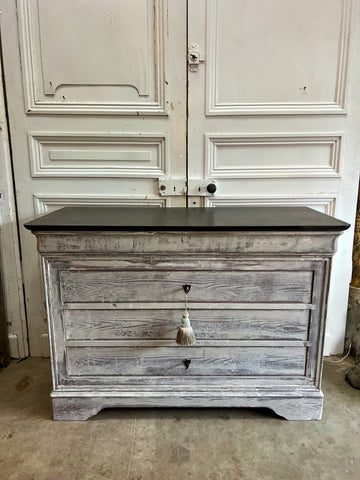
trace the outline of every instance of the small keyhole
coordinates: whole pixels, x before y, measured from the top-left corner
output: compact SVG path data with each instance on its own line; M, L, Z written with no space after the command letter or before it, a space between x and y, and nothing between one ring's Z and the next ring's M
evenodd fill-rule
M190 365L191 361L191 359L185 359L184 361L183 359L183 364L184 364L186 369L188 369Z

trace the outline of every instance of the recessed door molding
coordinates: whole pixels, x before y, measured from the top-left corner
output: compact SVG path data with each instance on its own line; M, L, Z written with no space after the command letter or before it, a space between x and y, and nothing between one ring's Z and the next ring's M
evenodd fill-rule
M205 138L205 160L207 167L207 176L213 178L288 178L311 177L339 177L341 169L342 140L343 134L339 133L292 133L250 134L206 133Z
M81 5L70 1L54 3L41 0L18 0L18 17L20 49L23 68L23 79L26 114L65 114L166 115L165 102L165 32L167 28L167 18L163 0L143 0L136 2L126 1L134 16L138 11L138 20L144 23L143 28L138 27L143 43L133 47L131 38L126 37L126 30L117 26L120 17L125 24L129 22L122 12L124 2L111 5L118 18L112 13L103 12L92 16L92 21L97 18L97 27L103 34L103 58L99 57L100 65L92 64L97 58L90 46L79 35L77 44L71 38L77 24L84 29L83 36L91 41L91 25L83 22L71 24L71 8L75 18ZM76 51L81 67L74 69L73 60ZM87 88L82 100L78 100L80 88ZM48 15L55 15L59 8L55 22L49 22ZM129 68L114 68L125 63L129 63ZM58 35L49 28L49 24L58 29ZM86 7L98 8L97 3ZM116 50L110 47L117 44ZM67 14L61 14L62 8Z
M223 54L232 48L237 52L237 58L249 54L241 50L241 45L228 43L231 41L221 37L225 32L221 29L219 13L224 11L225 5L221 0L207 0L207 45L206 58L207 62L206 79L207 98L206 105L206 115L269 115L292 114L323 114L331 115L346 114L345 99L346 95L352 9L352 0L345 0L341 2L332 2L336 8L332 8L333 16L332 21L337 24L339 41L332 53L332 61L334 68L334 78L321 77L322 82L332 82L332 97L325 101L316 98L322 91L320 84L316 86L318 91L314 98L307 100L312 86L303 85L303 78L312 78L315 83L320 81L320 75L311 76L311 69L315 68L316 62L310 65L306 64L306 56L311 55L311 48L300 56L293 55L293 61L299 64L304 61L304 70L309 72L298 76L299 85L294 88L292 96L301 98L301 101L295 101L280 92L283 86L287 88L290 79L286 79L287 83L281 84L282 79L277 74L275 62L270 66L271 61L265 56L262 63L267 62L269 71L263 80L254 78L254 84L257 80L269 83L274 81L273 93L279 96L284 95L282 100L265 102L257 98L254 92L253 101L241 101L241 93L233 92L233 100L223 101L220 97L224 95L219 84L219 76L222 71ZM284 1L283 6L279 11L289 8L287 22L295 23L299 31L298 43L304 42L306 35L300 34L308 30L308 22L312 20L307 8L302 8L301 18L290 18L293 13L293 3ZM327 20L329 15L329 10L327 2L313 2L312 7L317 17L321 19L323 8L327 9ZM246 24L241 24L237 29L242 39L246 40ZM251 58L253 62L258 55L260 63L262 52L258 44ZM323 52L327 52L327 39L320 37L317 41L323 43ZM245 75L247 69L243 66L239 74ZM220 38L226 46L226 50L223 44L221 49L219 45ZM230 60L228 64L233 69L235 64ZM247 2L241 4L243 13ZM249 29L248 34L251 39L253 34ZM276 46L271 53L276 56ZM256 30L258 36L262 34L261 30ZM255 8L262 9L257 3ZM268 6L272 8L270 3L265 2ZM282 66L286 71L286 64ZM238 23L243 19L238 18ZM264 38L265 44L268 37ZM259 91L265 90L259 87Z
M132 177L159 178L166 175L168 171L169 156L167 151L168 145L168 135L159 133L119 133L105 134L101 132L44 132L28 132L31 173L33 177Z

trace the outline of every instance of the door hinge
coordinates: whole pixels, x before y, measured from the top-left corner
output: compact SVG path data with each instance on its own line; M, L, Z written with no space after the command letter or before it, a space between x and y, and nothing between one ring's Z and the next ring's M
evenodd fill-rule
M190 71L195 72L199 70L199 64L203 62L204 62L204 54L200 52L200 48L198 44L196 43L192 43L189 45L188 52L188 63L189 69Z

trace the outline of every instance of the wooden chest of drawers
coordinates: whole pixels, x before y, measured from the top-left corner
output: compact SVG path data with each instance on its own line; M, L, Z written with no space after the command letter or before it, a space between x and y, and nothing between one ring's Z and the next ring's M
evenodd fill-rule
M335 252L336 237L349 225L306 208L267 208L185 209L68 207L26 224L37 236L44 269L53 370L53 417L57 420L84 420L106 407L268 407L287 419L321 419L323 396L320 390L325 313L331 255ZM197 342L189 347L176 345L175 338L184 308L184 284L191 284L188 300L189 314Z

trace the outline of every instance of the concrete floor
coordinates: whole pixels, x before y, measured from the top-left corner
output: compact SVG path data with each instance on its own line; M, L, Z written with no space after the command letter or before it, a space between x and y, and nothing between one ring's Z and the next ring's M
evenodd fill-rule
M52 422L49 395L51 389L49 360L27 359L0 371L0 480L96 480L105 479L128 480L269 480L311 480L360 479L360 390L352 389L344 380L344 372L351 365L347 360L340 363L325 363L324 383L325 403L323 420L318 422L288 422L265 410L223 409L174 409L106 410L86 422Z

